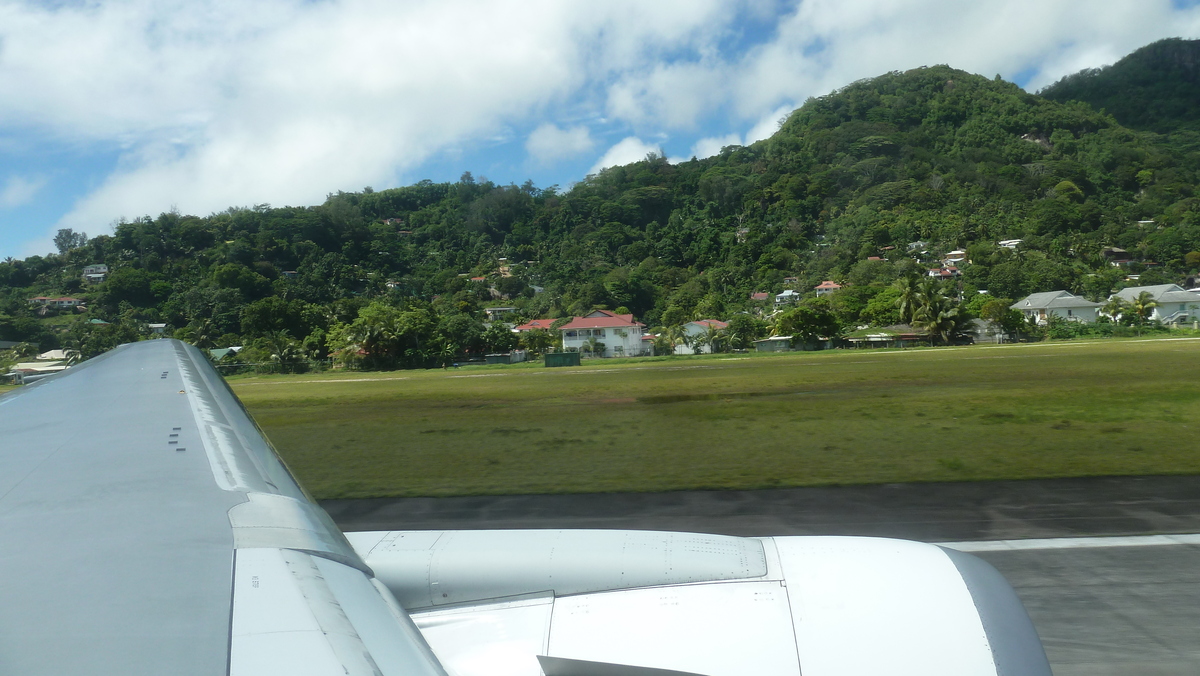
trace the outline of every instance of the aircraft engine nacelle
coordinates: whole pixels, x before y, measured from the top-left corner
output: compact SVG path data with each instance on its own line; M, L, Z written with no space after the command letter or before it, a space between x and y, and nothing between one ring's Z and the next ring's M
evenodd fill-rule
M451 676L699 675L890 676L1050 676L1050 669L1036 631L1012 588L994 568L976 557L938 546L893 539L846 537L782 537L752 538L647 531L529 530L521 531L412 531L351 533L346 536L378 578L407 610Z

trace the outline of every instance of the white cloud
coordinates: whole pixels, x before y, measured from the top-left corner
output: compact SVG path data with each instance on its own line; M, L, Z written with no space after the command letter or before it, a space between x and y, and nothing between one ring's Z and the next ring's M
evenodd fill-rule
M649 153L661 154L661 148L657 145L647 143L636 137L630 136L613 145L593 166L588 173L595 174L608 167L625 165L645 159Z
M747 132L744 144L748 145L770 137L780 128L781 124L786 118L797 106L789 102L767 113Z
M769 136L792 105L857 80L892 70L942 63L987 75L1029 73L1033 90L1083 67L1101 65L1162 36L1200 36L1200 7L1176 9L1170 0L979 0L674 0L565 3L552 0L481 4L470 0L259 0L115 0L103 3L37 3L32 0L0 0L0 91L21 93L0 98L0 134L78 147L121 148L117 168L54 226L97 231L117 216L153 213L177 205L184 212L206 213L237 204L314 204L331 190L393 185L435 156L507 136L513 128L537 127L525 144L533 161L549 163L594 149L588 127L557 127L549 119L587 119L627 138L609 149L596 167L637 160L656 148L640 138L702 136L692 151L707 155L737 136L746 144ZM761 43L732 52L748 15L760 19L777 16Z
M0 0L0 36L5 58L0 64L0 91L22 92L21 96L0 97L0 129L75 145L123 148L116 170L54 226L97 229L121 214L140 215L178 206L182 212L205 213L244 203L318 203L330 190L389 185L436 153L503 135L511 125L527 123L585 88L704 41L709 27L722 25L738 0L618 0L601 4L563 3L552 0L482 4L464 0L357 0L236 2L232 0L129 0L125 2L40 4ZM568 128L569 149L586 153L587 135Z
M694 144L691 149L691 155L699 159L710 157L718 154L723 147L734 145L744 145L740 136L735 133L720 137L710 137L701 139Z
M691 130L702 118L724 110L734 128L747 121L758 122L745 141L752 142L773 134L775 123L795 104L866 77L928 65L943 64L986 75L1030 76L1029 89L1036 90L1080 68L1104 65L1156 39L1173 36L1200 37L1200 7L1176 8L1170 0L1148 0L1136 3L1119 0L986 0L965 4L955 0L808 0L788 2L790 8L776 22L775 33L766 41L741 53L723 55L708 46L699 48L694 58L654 64L622 75L608 89L607 112L642 128L652 124L671 129ZM716 28L709 33L714 40L722 34Z
M594 142L587 127L582 125L563 130L552 123L545 123L533 131L527 139L525 147L530 156L536 161L543 164L549 164L559 160L574 157L591 150L594 146Z
M46 183L46 178L28 178L14 175L9 177L0 188L0 209L9 209L29 203Z

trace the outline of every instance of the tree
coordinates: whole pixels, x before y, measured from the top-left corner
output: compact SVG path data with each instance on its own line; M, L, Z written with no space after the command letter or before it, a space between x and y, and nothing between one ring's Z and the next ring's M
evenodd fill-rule
M303 368L303 355L298 344L290 335L287 330L279 330L270 333L264 338L270 360L278 365L281 373L294 373Z
M753 341L766 335L766 326L762 321L748 314L738 314L731 318L725 331L730 346L735 349L748 349L753 346Z
M549 331L542 329L535 329L523 332L519 337L520 346L522 346L532 354L536 356L543 354L558 343L557 335Z
M493 322L483 333L482 339L487 351L495 353L502 353L509 352L517 346L518 341L518 337L506 324L499 322Z
M792 335L792 345L816 343L820 340L833 338L841 333L842 328L833 312L822 299L799 305L784 312L777 318L774 335Z
M993 299L984 303L980 309L979 314L981 318L996 323L1005 333L1014 334L1019 333L1025 326L1024 315L1019 311L1011 307L1012 299Z
M607 348L603 342L598 341L596 337L592 335L582 346L582 351L590 356L596 356L597 351L602 356Z
M1118 321L1127 308L1126 302L1120 296L1114 295L1109 298L1105 304L1100 307L1100 312L1110 318L1114 321Z
M703 351L703 348L708 348L710 353L726 352L728 343L726 336L725 330L718 327L712 324L708 324L703 332L693 339L693 343L698 353Z
M901 314L900 303L902 291L896 284L882 290L868 301L860 316L861 320L875 326L889 326L901 323Z
M218 327L210 319L200 319L187 328L190 329L185 338L195 346L202 349L211 348L215 346L215 342L218 335Z
M1136 324L1139 328L1139 336L1141 327L1148 323L1150 317L1158 304L1149 292L1143 291L1135 298L1128 302L1127 308L1134 319Z
M59 253L64 254L73 249L85 246L88 241L87 233L82 232L76 233L71 229L59 229L53 239L53 241Z
M691 336L687 331L684 324L679 323L664 327L663 334L671 348L671 354L675 354L679 345L691 346Z
M950 344L952 340L963 332L968 319L960 310L955 301L946 296L939 293L934 293L929 295L923 295L921 305L915 310L912 323L913 327L921 330L927 333L933 341L940 341L945 344Z
M896 306L899 310L899 318L901 322L911 324L915 310L919 304L922 291L920 278L914 275L908 275L897 280L894 285L898 293L895 302Z

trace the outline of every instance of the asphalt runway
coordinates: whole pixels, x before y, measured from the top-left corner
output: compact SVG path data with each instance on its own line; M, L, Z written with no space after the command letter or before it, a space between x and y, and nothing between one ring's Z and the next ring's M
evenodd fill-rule
M980 556L998 568L1016 588L1039 631L1056 676L1195 676L1200 673L1200 534L1200 513L1200 477L1139 477L973 483L782 489L755 491L353 500L321 503L343 530L495 529L500 528L617 528L711 532L735 535L871 535L942 543Z

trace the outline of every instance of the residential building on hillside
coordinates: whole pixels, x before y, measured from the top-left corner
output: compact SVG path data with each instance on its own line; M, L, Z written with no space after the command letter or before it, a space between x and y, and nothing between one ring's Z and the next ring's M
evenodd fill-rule
M506 314L517 311L517 307L506 306L508 307L493 307L483 308L488 321L498 321Z
M830 280L826 280L814 287L817 296L822 296L830 294L839 289L843 286Z
M1131 302L1143 292L1148 292L1157 305L1153 309L1149 319L1169 323L1179 324L1200 321L1200 294L1189 291L1176 284L1131 287L1123 289L1114 295L1127 302Z
M632 314L618 314L605 310L596 310L583 317L576 317L560 328L564 350L589 352L594 338L596 344L601 344L604 348L596 350L596 355L606 357L639 356L649 354L649 347L643 339L645 325L634 320Z
M777 295L775 297L774 303L777 308L798 302L803 295L791 289L788 289Z
M71 297L53 297L37 296L39 297L30 298L29 302L33 304L49 307L60 308L68 308L82 305L86 302L82 299Z
M516 327L512 330L517 333L535 330L550 330L553 323L556 319L535 319Z
M1097 309L1103 304L1093 302L1065 291L1051 291L1033 294L1014 303L1011 308L1022 312L1027 319L1033 319L1039 324L1045 324L1050 316L1057 316L1069 321L1094 322L1097 318Z
M713 319L701 319L685 323L683 326L687 336L686 344L680 344L675 347L675 354L683 355L712 353L712 345L700 345L700 339L709 332L710 327L720 330L727 328L728 324L722 321Z
M105 281L109 270L107 264L93 264L84 267L82 271L82 277L85 282L90 283L99 283Z

